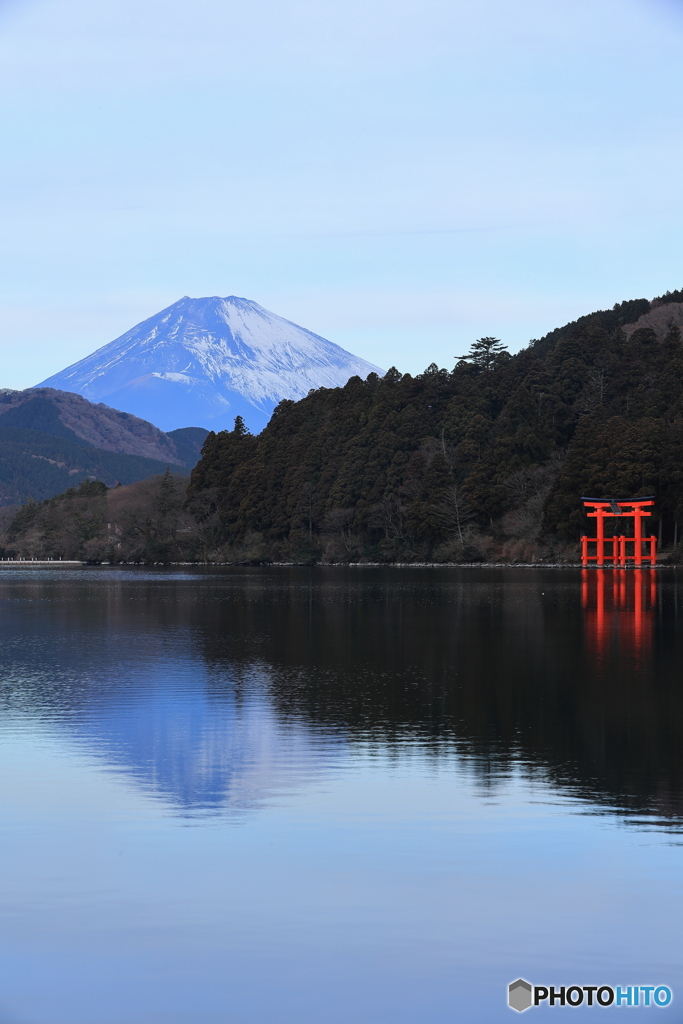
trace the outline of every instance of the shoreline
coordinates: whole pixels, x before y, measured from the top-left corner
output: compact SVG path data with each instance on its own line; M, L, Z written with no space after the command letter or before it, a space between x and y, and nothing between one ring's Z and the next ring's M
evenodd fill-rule
M74 560L27 560L0 560L0 569L85 568L114 568L131 567L140 568L163 567L217 567L250 568L299 567L316 568L399 568L403 569L418 568L445 569L472 568L476 569L499 568L572 569L646 570L679 568L677 564L659 563L655 565L647 564L636 566L631 563L625 566L608 564L601 566L593 564L584 567L581 563L555 562L534 562L530 563L510 562L481 562L465 563L403 562L388 563L384 562L351 562L325 563L291 562L238 563L234 562L115 562L89 562Z

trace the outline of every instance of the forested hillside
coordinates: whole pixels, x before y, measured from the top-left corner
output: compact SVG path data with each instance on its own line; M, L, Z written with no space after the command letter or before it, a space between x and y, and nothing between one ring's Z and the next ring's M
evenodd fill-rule
M165 434L151 423L101 404L95 405L78 395L45 388L20 391L0 390L0 506L15 505L28 499L41 500L59 493L83 480L96 478L110 485L118 483L126 484L161 473L169 463L181 475L196 463L207 431L202 428L188 427Z
M672 545L676 522L683 518L683 352L680 329L683 291L652 300L636 300L581 318L510 356L496 339L481 338L451 371L432 365L417 377L391 369L384 377L352 378L344 388L315 390L299 402L281 402L263 434L250 436L239 420L233 431L209 434L189 486L190 501L214 508L221 521L224 550L238 548L255 559L285 557L334 559L461 559L494 557L525 558L572 550L584 523L579 497L657 495L657 519L651 525Z
M118 483L126 484L163 472L165 463L150 459L101 450L78 440L58 437L36 430L0 426L0 505L15 505L28 499L39 500L59 493L83 480L97 479L111 485ZM186 467L173 466L178 474L187 474Z
M168 468L164 474L141 480L130 485L109 488L99 480L85 480L61 494L40 502L29 501L15 514L0 520L0 549L2 557L76 559L98 562L184 560L187 554L181 542L190 540L189 557L202 558L205 554L198 546L193 520L185 510L185 491L187 480L172 474Z

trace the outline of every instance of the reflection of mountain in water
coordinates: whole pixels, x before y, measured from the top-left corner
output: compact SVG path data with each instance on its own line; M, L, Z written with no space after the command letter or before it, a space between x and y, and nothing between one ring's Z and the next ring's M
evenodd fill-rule
M192 687L178 691L146 681L143 690L131 704L99 703L84 710L74 725L79 741L96 750L108 763L128 771L145 789L165 798L185 812L254 807L273 792L301 781L322 765L322 745L316 745L308 727L295 724L285 727L277 721L269 704L255 695L239 703L231 687L223 687L221 701L213 700L199 682L202 674L200 665ZM263 690L263 679L252 678L252 684Z
M5 705L15 711L61 723L90 748L184 810L253 805L267 793L318 771L349 744L366 741L397 754L413 745L441 759L457 751L488 781L517 764L602 806L677 819L683 816L683 693L676 574L660 573L657 594L649 587L641 603L634 571L605 582L591 569L581 605L581 575L575 571L282 569L209 571L187 574L98 571L60 579L0 580L4 614L0 617L6 674Z
M179 620L173 629L155 620L153 603L143 610L127 607L125 591L113 602L111 593L74 608L57 601L46 607L5 607L2 624L5 635L2 680L3 713L38 718L48 725L58 724L82 746L110 766L131 776L144 790L165 799L184 813L255 807L272 793L304 783L340 752L341 740L314 734L307 723L281 723L267 698L267 672L257 665L239 666L232 672L209 672L204 661L193 652L191 634Z

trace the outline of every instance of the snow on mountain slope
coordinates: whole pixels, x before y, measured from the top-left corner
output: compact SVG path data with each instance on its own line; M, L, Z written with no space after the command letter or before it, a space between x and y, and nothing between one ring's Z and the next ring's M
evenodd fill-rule
M79 393L85 397L145 418L165 431L188 425L218 430L232 427L235 415L242 415L251 431L258 432L265 426L276 404L284 398L298 400L313 388L342 386L352 376L384 371L323 338L272 313L250 300L233 296L196 298L185 297L85 358L37 385Z

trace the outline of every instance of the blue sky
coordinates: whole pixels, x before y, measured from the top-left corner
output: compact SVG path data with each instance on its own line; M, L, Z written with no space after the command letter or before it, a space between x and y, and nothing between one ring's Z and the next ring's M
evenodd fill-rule
M222 0L103 0L0 0L0 115L4 154L0 167L0 301L1 387L28 387L104 344L183 295L244 295L383 366L418 372L433 360L447 367L482 334L497 334L514 350L548 330L593 309L683 286L683 0L336 0Z

